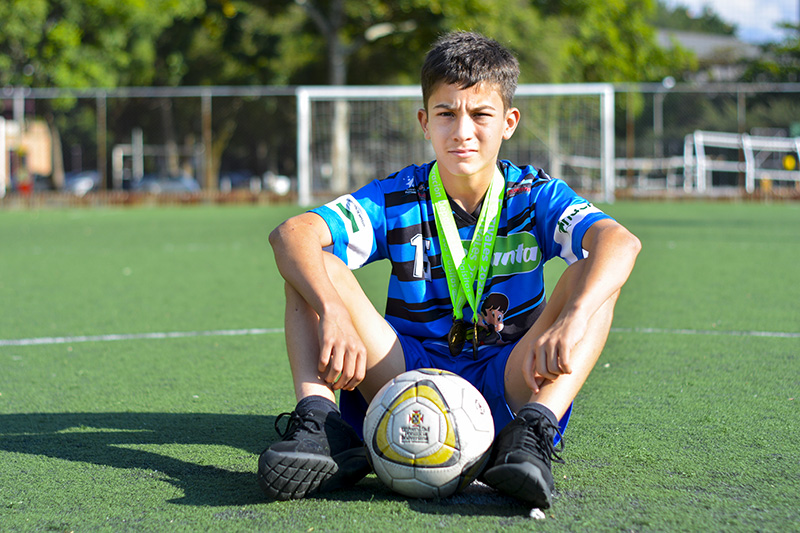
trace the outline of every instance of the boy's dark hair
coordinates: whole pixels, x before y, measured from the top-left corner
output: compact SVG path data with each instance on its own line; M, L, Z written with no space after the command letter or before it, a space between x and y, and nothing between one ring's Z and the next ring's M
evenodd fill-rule
M510 51L494 40L476 33L459 31L444 35L436 41L427 55L421 71L421 82L424 106L427 111L428 100L439 83L453 84L465 89L484 82L493 84L497 86L506 110L510 108L517 85L519 73L519 63Z

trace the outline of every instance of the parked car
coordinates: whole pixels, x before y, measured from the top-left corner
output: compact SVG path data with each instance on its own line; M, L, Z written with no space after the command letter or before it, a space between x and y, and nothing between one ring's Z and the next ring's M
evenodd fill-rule
M64 187L64 191L81 197L87 194L87 193L100 187L100 175L98 171L94 170L88 170L84 171L70 172L65 174Z
M259 177L252 172L247 170L230 170L226 171L221 171L219 179L219 189L224 192L234 189L248 188L253 189L256 182L258 187L261 185Z
M195 179L187 175L183 176L173 177L146 175L138 185L137 189L146 192L158 194L161 193L177 193L196 192L201 190L200 185Z

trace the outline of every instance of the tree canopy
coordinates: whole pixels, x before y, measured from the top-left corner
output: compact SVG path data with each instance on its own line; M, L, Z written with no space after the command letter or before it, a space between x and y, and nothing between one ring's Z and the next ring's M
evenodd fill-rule
M764 44L764 54L756 60L750 63L743 77L745 81L766 82L795 82L800 81L800 25L784 24L784 28L791 31L786 33L790 36L780 42Z
M120 85L143 84L148 83L155 56L155 39L181 18L194 15L204 9L204 0L153 0L146 2L135 0L8 0L0 4L0 18L3 22L0 34L0 84L36 87L111 87Z
M666 54L657 46L651 21L656 14L655 0L609 0L601 5L589 0L150 0L9 0L0 4L0 84L39 87L110 87L128 85L147 86L339 83L362 84L415 83L424 53L438 34L457 29L481 31L511 47L521 59L523 82L648 81L684 70L691 64L684 54Z
M700 14L696 16L691 15L688 7L681 5L671 7L659 1L653 14L650 19L651 23L658 27L678 30L725 35L734 35L737 29L736 25L732 25L725 22L708 5L704 6Z

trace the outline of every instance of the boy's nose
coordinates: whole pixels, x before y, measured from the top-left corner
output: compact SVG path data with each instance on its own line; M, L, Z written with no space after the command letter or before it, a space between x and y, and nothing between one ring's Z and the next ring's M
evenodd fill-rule
M471 139L474 134L474 126L472 122L471 117L467 116L462 116L457 118L455 125L454 132L454 138L459 141Z

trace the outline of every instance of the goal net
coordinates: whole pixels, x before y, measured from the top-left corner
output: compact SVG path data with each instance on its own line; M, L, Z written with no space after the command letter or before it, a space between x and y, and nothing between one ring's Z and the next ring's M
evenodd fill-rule
M302 87L297 90L298 138L298 199L301 205L311 205L357 188L376 178L383 178L410 164L422 164L436 158L430 145L424 138L416 116L422 105L421 88L409 86L361 86L329 87ZM504 143L499 156L521 166L530 164L543 169L551 176L563 179L577 190L594 200L610 202L614 201L614 90L610 84L571 84L567 85L520 85L517 90L513 104L522 112L520 124L511 140Z

